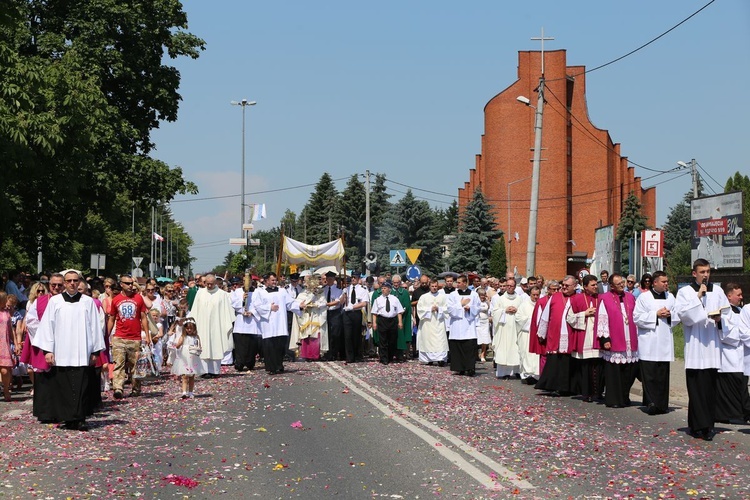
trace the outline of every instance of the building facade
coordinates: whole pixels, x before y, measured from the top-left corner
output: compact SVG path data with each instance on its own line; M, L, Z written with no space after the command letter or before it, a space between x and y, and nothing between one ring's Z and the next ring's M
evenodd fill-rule
M656 220L656 188L644 189L626 157L621 156L619 144L613 142L607 130L596 127L589 118L586 101L585 66L566 66L566 50L544 51L545 81L542 146L537 226L535 274L550 278L576 273L594 253L595 228L613 224L616 230L626 199L632 191L640 201L649 226L654 227ZM541 69L541 51L519 52L518 80L490 100L485 107L485 130L481 142L481 154L477 155L468 180L459 191L459 209L471 200L475 189L481 189L490 204L498 227L505 232L509 269L517 267L519 274L526 275L527 245L534 136L535 110L520 103L516 97L525 95L535 107Z

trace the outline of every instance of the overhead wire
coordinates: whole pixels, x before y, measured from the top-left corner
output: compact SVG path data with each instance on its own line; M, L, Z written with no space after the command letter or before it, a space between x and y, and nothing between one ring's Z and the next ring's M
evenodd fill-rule
M696 165L714 182L721 192L725 191L724 190L724 187L711 176L709 172L705 169L698 163L696 161Z
M550 93L561 106L566 109L567 114L582 126L578 127L571 123L576 128L586 134L599 144L609 151L619 155L613 148L603 142L586 128L584 123L580 120L569 110L567 110L567 106L563 104L553 91L549 88L545 87L546 91ZM648 171L663 173L670 172L675 169L665 170L660 170L647 167L636 162L627 157L627 161L631 164ZM567 120L567 116L563 114L555 107L551 106L551 108Z
M251 195L265 194L285 191L304 188L317 185L317 182L306 184L275 189L250 192L245 193L246 196ZM233 198L242 196L242 192L237 194L227 195L187 199L173 200L169 203L177 203L201 201L205 201L219 199ZM350 178L348 177L342 177L340 178L332 179L333 182L336 182Z
M550 80L545 80L548 82L563 80L570 77L574 77L593 72L613 64L632 55L660 39L686 22L701 12L716 1L714 0L710 0L710 1L681 21L659 35L638 47L625 54L605 63L577 74Z

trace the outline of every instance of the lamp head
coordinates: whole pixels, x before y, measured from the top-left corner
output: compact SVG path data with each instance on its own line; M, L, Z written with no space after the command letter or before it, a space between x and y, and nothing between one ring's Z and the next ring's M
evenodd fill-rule
M677 165L683 168L687 168L688 166L685 162L681 161L677 161Z
M518 101L527 106L530 106L530 99L524 96L519 96L515 99Z

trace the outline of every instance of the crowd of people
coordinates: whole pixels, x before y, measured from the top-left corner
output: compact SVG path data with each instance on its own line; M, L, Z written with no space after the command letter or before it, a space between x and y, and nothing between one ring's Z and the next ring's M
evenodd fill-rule
M34 278L23 273L12 273L0 294L0 338L0 365L5 401L11 401L12 376L28 375L32 383L33 413L41 422L59 422L69 429L86 430L85 419L101 404L102 394L111 391L115 399L125 398L125 385L132 385L128 398L142 395L143 385L138 366L144 358L179 379L184 400L194 398L195 377L220 377L223 365L245 373L261 362L268 375L283 373L285 360L361 362L370 357L385 365L413 360L426 365L447 366L456 375L475 376L477 363L493 362L493 375L504 380L518 379L553 397L578 396L585 402L600 401L612 409L630 406L630 389L637 378L643 383L643 410L651 416L668 412L670 362L674 360L673 328L681 323L684 331L689 430L695 437L712 440L715 422L750 422L748 379L750 372L750 305L742 307L742 289L736 284L712 285L710 263L699 258L693 265L694 282L672 294L664 271L637 277L604 271L600 275L566 276L559 280L508 275L499 278L446 273L441 279L424 275L410 284L398 274L375 277L291 274L286 279L275 274L229 279L211 274L165 283L150 278L141 286L133 276L85 280L76 269Z

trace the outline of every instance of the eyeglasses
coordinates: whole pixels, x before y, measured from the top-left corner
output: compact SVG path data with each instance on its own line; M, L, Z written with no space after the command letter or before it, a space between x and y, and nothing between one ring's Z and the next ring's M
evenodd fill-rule
M156 290L153 288L146 288L147 293L148 292L152 292Z
M51 283L49 284L50 288L54 288L63 287L63 283Z
M633 284L636 282L633 280L627 280L627 283L629 284Z
M134 282L132 281L129 282L121 281L121 285L133 285Z
M562 284L561 287L564 288L568 288L573 286L575 285L569 284Z
M80 281L80 279L65 279L65 282L68 283L76 283Z

